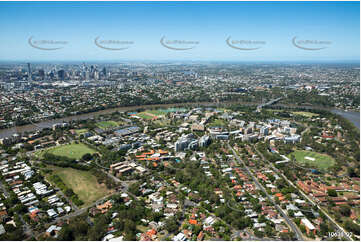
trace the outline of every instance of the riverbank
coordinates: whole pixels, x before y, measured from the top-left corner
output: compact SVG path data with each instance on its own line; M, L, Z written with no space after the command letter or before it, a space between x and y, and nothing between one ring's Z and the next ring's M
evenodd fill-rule
M91 119L97 116L109 114L115 112L124 112L137 110L141 109L145 109L166 108L184 106L216 106L221 104L224 105L238 104L248 106L255 106L259 103L245 102L241 103L237 102L213 103L215 102L197 102L195 103L186 103L164 104L156 104L136 106L132 106L112 108L89 113L70 116L61 118L46 120L36 123L28 124L0 130L0 138L10 137L12 135L16 133L20 134L24 134L26 132L31 132L42 129L47 128L51 128L54 124L73 121Z
M360 130L360 113L358 112L350 111L346 111L335 109L331 110L332 113L337 114L345 118L351 122Z
M256 106L261 103L245 102L224 102L220 103L210 102L198 102L196 103L188 103L166 104L157 104L136 106L120 107L107 109L89 113L76 115L67 117L43 121L38 123L19 126L14 127L0 130L0 138L10 137L12 135L16 133L23 134L26 132L31 132L42 129L47 128L51 128L54 124L73 121L91 119L97 116L102 115L109 114L117 111L124 112L142 109L168 108L172 107L187 106L191 107L196 106L209 106L228 105L237 104L245 106ZM341 110L337 109L333 109L317 106L302 106L302 107L295 105L277 105L277 104L273 106L293 108L320 109L330 111L333 113L340 115L350 121L360 130L360 112L348 112Z

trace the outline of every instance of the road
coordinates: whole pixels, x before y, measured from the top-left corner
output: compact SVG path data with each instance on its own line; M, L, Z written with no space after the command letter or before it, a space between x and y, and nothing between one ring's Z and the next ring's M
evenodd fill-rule
M346 231L334 220L331 216L308 196L295 185L281 172L270 162L266 159L265 158L262 153L257 150L256 147L254 147L256 151L264 161L268 163L273 170L275 172L285 180L289 183L289 185L293 187L298 190L303 197L307 200L314 206L316 206L319 210L323 212L328 219L333 223L336 228L338 228L347 239L353 241L352 237L350 237Z
M122 192L124 192L128 194L136 200L139 200L136 195L128 191L129 187L128 183L124 181L121 180L115 176L110 173L109 168L102 166L99 164L97 159L93 162L99 167L100 167L107 176L117 183L121 183L122 187L123 187Z
M129 187L128 183L121 180L115 176L111 174L108 170L109 170L109 168L102 166L98 164L97 160L95 160L94 163L103 170L103 171L108 177L112 179L117 183L121 183L122 187L123 187L121 191L126 193L128 194L136 200L139 200L136 195L128 191Z
M21 221L23 224L24 233L30 238L33 234L33 230L32 230L31 226L26 223L21 215L18 216Z
M55 183L51 182L46 179L46 177L44 177L44 180L50 184L52 184L56 191L58 193L63 197L65 198L68 204L70 204L70 205L72 208L73 209L76 211L78 210L78 207L64 194L62 190L55 185Z
M60 221L61 220L65 220L73 217L78 216L85 212L90 208L98 204L103 201L103 200L112 196L116 194L122 193L126 193L132 197L136 200L139 200L136 196L128 191L128 185L127 183L122 181L114 176L106 172L106 174L118 183L121 183L123 187L122 189L118 191L108 195L101 198L89 205L83 208L79 209L76 207L75 211L69 214L65 215L61 217L57 217L54 221L51 222L46 225L47 227Z
M60 189L56 187L58 191L59 194L65 198L67 202L71 205L71 206L76 212L78 209L78 207L63 193Z
M6 199L7 198L9 197L9 193L8 192L4 186L2 182L0 182L0 188L2 191Z
M61 220L65 220L73 217L78 216L85 212L90 208L98 204L103 201L103 200L112 196L120 192L116 192L111 194L110 194L101 198L89 205L83 208L77 210L73 212L63 216L59 217L58 217L53 221L47 224L46 223L46 228L47 227L60 221Z
M246 165L239 157L232 147L228 144L229 149L231 149L238 163L242 163L244 165L245 169L250 177L251 177L257 186L266 194L267 198L271 201L290 227L296 235L298 240L304 240L303 237L302 233L299 229L293 222L284 212L276 203L273 199L267 192L265 188L264 188L262 184L260 184L256 178L250 170Z
M229 204L230 202L230 200L228 200L226 204L229 209L230 207L230 209L238 212L242 212L244 211L233 207Z
M301 132L301 136L302 138L303 134L310 131L310 127L308 125L307 128ZM297 123L297 122L296 121L296 123Z
M111 174L107 172L104 173L106 173L108 177L112 178L116 183L121 183L121 186L124 187L120 190L125 193L126 193L132 197L136 200L139 201L139 200L136 195L128 191L129 187L128 183L123 181Z

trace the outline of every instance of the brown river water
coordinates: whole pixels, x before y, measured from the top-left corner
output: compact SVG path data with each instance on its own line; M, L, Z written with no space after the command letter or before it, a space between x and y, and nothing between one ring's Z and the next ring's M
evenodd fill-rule
M138 106L120 107L107 109L89 113L85 114L81 114L62 118L49 120L45 120L35 124L31 124L4 129L0 129L0 138L9 137L15 133L19 133L30 132L45 128L51 128L53 124L64 122L68 122L76 120L84 120L93 118L100 115L109 114L117 111L122 112L130 111L138 109L164 108L184 106L201 106L215 106L218 104L233 104L237 103L241 105L258 105L258 103L250 103L252 102L244 103L234 102L222 103L202 102L197 103L188 103L168 104L164 104L144 105ZM323 107L311 106L302 106L303 108L316 109L324 109L340 115L351 121L354 125L360 129L360 112L347 112L342 110L334 109L328 109ZM278 105L276 106L293 107L298 107L293 105Z

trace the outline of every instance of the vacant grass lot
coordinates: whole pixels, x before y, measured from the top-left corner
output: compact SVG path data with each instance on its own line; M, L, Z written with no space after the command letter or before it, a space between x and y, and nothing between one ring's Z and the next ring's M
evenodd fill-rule
M79 129L75 130L76 134L79 135L83 134L89 131L87 130L89 129Z
M208 125L213 126L225 126L226 124L226 122L224 120L220 119L216 119Z
M117 122L113 121L99 121L101 122L97 122L96 125L98 127L102 129L104 129L113 128L119 126L119 124Z
M282 112L286 110L276 109L264 109L271 112Z
M60 177L67 187L72 189L84 203L82 206L87 206L99 199L109 194L112 190L108 190L104 184L98 184L96 177L92 175L90 171L86 171L69 168L65 168L53 166L46 166L53 171L50 175L57 175Z
M168 120L162 119L160 120L159 118L157 121L156 119L153 123L162 127L169 126L170 124L170 120L166 119Z
M319 116L319 114L309 112L305 112L302 111L298 112L291 112L296 115L300 115L306 117L312 117Z
M97 152L86 145L82 143L76 144L77 143L73 143L71 144L63 145L50 148L42 151L36 154L40 156L40 157L44 154L48 152L51 154L58 156L64 156L73 159L81 159L84 154L88 153L92 154Z
M335 164L335 160L331 157L327 155L318 153L316 152L300 150L297 150L293 152L287 157L291 158L292 153L295 157L296 161L302 165L307 164L313 166L314 166L320 169L325 170L331 167ZM310 159L304 158L306 157L312 158L316 159L314 161Z

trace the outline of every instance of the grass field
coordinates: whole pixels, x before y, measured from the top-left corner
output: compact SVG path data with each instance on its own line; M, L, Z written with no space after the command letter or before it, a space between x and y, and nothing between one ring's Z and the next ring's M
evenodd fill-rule
M145 112L140 112L142 113L137 113L136 116L140 117L140 118L148 120L153 119L154 116L152 116L148 114Z
M308 164L316 167L323 170L327 169L331 167L335 164L335 160L331 157L327 155L318 153L317 152L298 150L297 150L288 155L289 159L290 158L292 153L295 157L296 161L302 165L303 164ZM305 158L307 157L315 159L314 160Z
M113 128L119 126L119 124L117 122L113 121L99 121L101 122L97 122L96 125L98 127L102 129L104 129Z
M39 153L36 154L40 156L46 152L59 156L65 156L72 159L80 159L84 154L88 153L92 154L96 152L96 151L90 148L86 145L82 143L76 144L77 143L73 143L71 144L63 145L50 148L46 150L44 150Z
M157 116L164 115L166 115L167 112L164 111L159 109L160 110L147 110L144 112L148 113L153 114Z
M224 112L232 112L232 110L225 108L218 108L216 109Z
M276 109L265 109L266 111L275 112L282 112L286 110Z
M107 189L104 184L98 184L96 177L88 171L79 170L71 168L65 168L53 166L48 166L47 168L53 171L50 175L57 175L61 178L65 185L73 190L84 203L82 206L87 206L99 199L109 194L111 191Z
M158 109L160 110L147 110L143 112L138 113L135 115L143 119L147 120L151 120L155 118L155 117L164 116L168 113L164 110Z
M159 120L155 120L153 123L162 127L168 126L170 123L170 121L168 120L160 119L162 120L157 119Z
M210 123L210 126L225 126L226 124L226 122L224 120L220 119L215 119L214 121Z
M89 129L79 129L75 130L76 134L79 135L83 134L89 131L87 130Z
M167 109L162 109L150 110L146 110L142 112L136 114L136 116L137 116L143 119L150 120L154 118L155 116L159 117L160 116L165 116L167 113L179 111L186 111L186 109L178 108L171 108Z
M296 115L300 115L306 117L312 117L319 116L319 114L308 112L301 111L299 112L291 112Z

